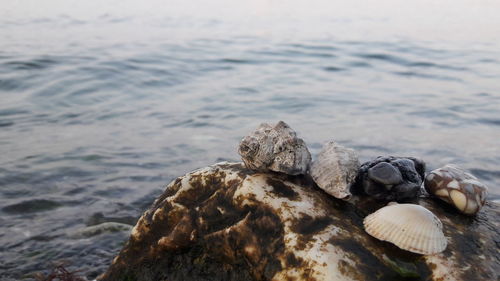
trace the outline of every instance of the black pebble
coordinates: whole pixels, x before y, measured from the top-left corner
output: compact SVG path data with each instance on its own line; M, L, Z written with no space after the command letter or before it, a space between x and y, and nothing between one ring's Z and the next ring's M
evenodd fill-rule
M386 162L382 162L377 164L368 170L368 177L372 180L385 185L393 185L401 183L402 179L402 174L397 168L390 164Z
M407 199L417 198L421 189L421 185L424 179L425 167L425 163L420 159L412 157L395 157L391 156L383 157L382 156L370 161L363 163L360 168L352 192L356 194L364 194L372 197L378 200L393 201L401 201Z

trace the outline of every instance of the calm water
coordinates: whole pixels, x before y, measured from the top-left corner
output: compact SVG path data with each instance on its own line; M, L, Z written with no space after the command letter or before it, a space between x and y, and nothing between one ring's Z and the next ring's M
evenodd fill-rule
M452 161L469 169L490 187L490 201L500 198L500 22L497 16L500 5L492 1L449 1L438 5L429 1L411 2L395 11L396 1L383 1L367 5L326 2L278 1L163 1L133 6L131 1L97 1L93 3L53 0L41 4L36 1L3 1L0 22L0 280L25 279L31 272L50 269L50 261L66 260L90 279L104 271L127 237L126 231L79 236L73 234L86 227L106 222L118 222L132 225L169 181L193 169L224 160L238 160L236 148L240 138L262 122L286 121L299 133L315 156L324 141L332 139L358 150L363 161L381 155L409 155L423 158L431 170Z

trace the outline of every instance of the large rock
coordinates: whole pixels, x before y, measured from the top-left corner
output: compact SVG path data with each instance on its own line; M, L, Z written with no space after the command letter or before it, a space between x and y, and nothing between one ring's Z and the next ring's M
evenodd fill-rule
M416 280L498 280L500 270L498 246L500 237L498 229L500 214L497 207L487 203L476 217L457 215L452 207L436 205L436 201L423 200L419 203L434 212L442 221L449 245L443 253L432 256L422 256L404 251L389 243L380 241L368 235L363 228L363 218L383 205L370 198L354 198L349 202L335 199L316 187L310 179L276 174L255 173L247 169L240 163L221 163L188 174L173 181L165 191L141 217L132 231L131 237L105 274L101 276L100 281L136 280L141 281L186 280L401 280L406 277Z

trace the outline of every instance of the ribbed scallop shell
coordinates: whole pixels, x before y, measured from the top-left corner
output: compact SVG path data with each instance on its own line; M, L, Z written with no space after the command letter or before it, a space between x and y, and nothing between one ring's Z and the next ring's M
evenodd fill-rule
M433 213L420 205L410 204L391 204L364 218L364 226L366 231L372 236L380 240L391 242L400 248L409 251L420 254L428 255L442 252L446 248L447 242L442 230L442 223Z

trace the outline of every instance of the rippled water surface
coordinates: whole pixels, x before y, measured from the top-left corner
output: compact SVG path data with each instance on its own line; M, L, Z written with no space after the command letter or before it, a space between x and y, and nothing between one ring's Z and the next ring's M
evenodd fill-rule
M424 1L396 9L397 2L386 1L372 6L325 1L314 4L298 1L277 2L259 1L177 1L138 3L108 0L91 3L64 1L21 1L5 4L0 17L0 280L31 278L29 273L49 269L51 261L66 260L91 280L104 270L127 237L127 230L108 228L99 233L90 233L88 227L106 222L118 222L122 228L133 224L169 181L193 169L224 160L238 160L236 147L241 137L262 122L287 121L306 142L314 156L325 141L333 139L357 150L364 161L382 154L423 157L430 170L452 161L469 169L490 187L490 200L500 199L500 21L495 13L500 6L492 1L451 1L441 6Z

